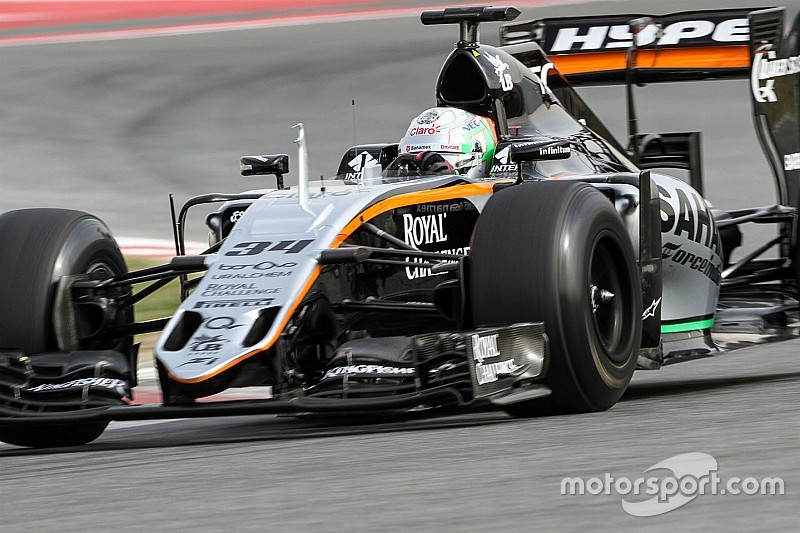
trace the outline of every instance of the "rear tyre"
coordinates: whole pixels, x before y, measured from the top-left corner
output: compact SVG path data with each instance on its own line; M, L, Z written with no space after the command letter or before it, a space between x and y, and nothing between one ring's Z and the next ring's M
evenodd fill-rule
M89 342L81 341L76 344L77 335L71 330L74 326L63 321L54 310L57 285L62 276L89 273L107 277L127 272L123 256L105 224L96 218L83 212L61 209L27 209L3 213L0 217L0 339L0 349L18 350L28 354L85 349L128 349L133 341L130 337ZM0 441L23 446L44 447L81 445L96 439L104 430L109 422L93 422L78 424L21 428L0 428ZM130 310L115 318L117 323L131 322L133 318ZM64 339L73 339L64 347Z
M550 397L504 406L505 411L517 416L605 410L614 405L624 393L634 371L641 338L641 300L635 259L630 237L612 203L597 189L584 183L548 181L511 186L494 195L479 218L472 245L469 293L473 324L484 326L543 320L550 345L551 363L544 382L554 391Z

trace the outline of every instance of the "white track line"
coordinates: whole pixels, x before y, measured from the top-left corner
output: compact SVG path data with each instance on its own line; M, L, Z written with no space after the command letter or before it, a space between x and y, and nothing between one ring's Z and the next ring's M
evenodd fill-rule
M53 44L115 40L170 36L177 36L206 33L270 28L280 26L291 26L308 25L324 23L351 22L418 16L423 9L441 9L452 6L452 4L431 5L368 11L357 11L340 14L333 13L312 15L295 15L234 22L226 21L148 28L83 32L58 35L40 35L13 37L0 37L0 47L39 44ZM595 2L600 0L522 0L513 2L517 7L538 7L552 5L579 4Z
M126 237L117 237L117 241L124 255L141 257L168 258L175 256L175 247L172 241L160 239L150 239ZM195 242L187 242L185 246L187 255L196 255L200 254L208 248L203 243Z

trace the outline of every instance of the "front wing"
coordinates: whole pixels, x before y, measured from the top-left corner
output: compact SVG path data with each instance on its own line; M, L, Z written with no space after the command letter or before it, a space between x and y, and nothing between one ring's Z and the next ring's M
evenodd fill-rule
M224 401L171 405L104 405L91 393L97 384L89 379L75 380L72 401L38 401L25 394L33 387L29 382L11 379L0 373L0 427L69 425L73 423L277 414L330 413L371 413L409 410L414 408L456 405L464 407L490 403L500 406L549 395L551 391L542 381L546 375L549 364L548 342L543 323L526 323L464 332L449 332L428 334L411 337L414 348L414 376L415 390L411 392L369 396L369 389L360 388L357 397L347 397L347 379L341 395L320 397L302 396L285 399ZM452 380L444 385L432 385L428 371L435 360L461 353L468 369L461 380ZM12 353L6 355L0 367L17 364ZM60 383L54 383L62 396L71 392Z

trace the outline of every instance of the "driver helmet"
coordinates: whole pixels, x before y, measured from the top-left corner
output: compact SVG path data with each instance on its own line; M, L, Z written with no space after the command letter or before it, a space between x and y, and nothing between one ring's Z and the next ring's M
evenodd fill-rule
M442 155L458 174L469 174L469 177L481 178L488 175L497 142L494 125L491 119L473 114L462 109L447 107L435 107L425 111L412 121L399 145L399 154L433 151Z

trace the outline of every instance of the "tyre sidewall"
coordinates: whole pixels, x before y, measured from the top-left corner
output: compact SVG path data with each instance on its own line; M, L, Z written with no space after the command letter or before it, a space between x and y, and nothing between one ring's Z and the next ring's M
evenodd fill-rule
M555 366L556 371L561 364L574 380L586 401L600 409L606 409L618 401L630 381L636 362L641 335L641 328L632 323L622 326L638 333L623 336L624 341L616 352L630 354L620 364L613 360L601 341L595 328L590 300L589 280L592 254L600 242L613 246L620 255L615 262L617 267L623 271L618 274L624 292L613 297L624 299L623 305L632 310L626 317L628 321L636 320L641 314L637 272L629 270L635 263L632 246L619 216L610 203L592 201L590 193L602 194L585 188L574 199L567 212L558 242L560 252L552 257L557 263L554 274L561 277L561 281L552 284L553 289L563 291L552 299L558 308L546 330L560 336L560 342L565 349ZM591 225L584 223L588 220L594 221Z
M54 314L60 312L53 306L58 283L62 276L74 274L82 274L101 269L109 275L116 275L127 272L127 266L120 250L109 230L101 220L88 215L76 221L63 244L53 269L53 293L47 305L51 310L49 315L50 323L49 331L55 332L57 321ZM125 351L132 343L132 338L125 338L116 345L100 345L105 343L93 342L85 346L58 346L59 349L116 348ZM119 324L133 322L132 308L128 308L121 313L115 322Z
M0 292L4 301L0 314L5 331L0 337L0 347L20 350L27 354L58 350L54 326L54 305L57 288L62 276L84 273L95 264L103 263L117 273L127 272L123 257L109 230L99 219L79 211L43 208L14 211L0 215L0 228L6 235L0 245L0 261L3 277L0 281Z

